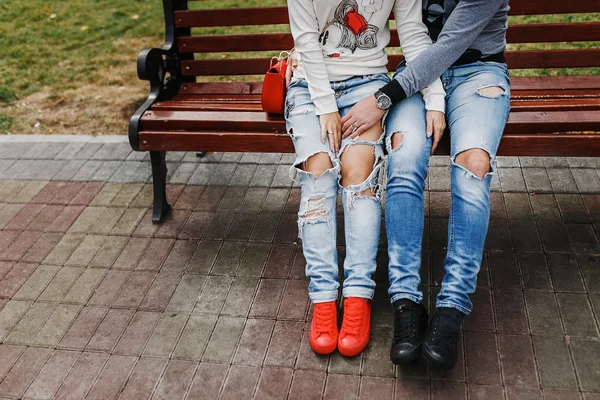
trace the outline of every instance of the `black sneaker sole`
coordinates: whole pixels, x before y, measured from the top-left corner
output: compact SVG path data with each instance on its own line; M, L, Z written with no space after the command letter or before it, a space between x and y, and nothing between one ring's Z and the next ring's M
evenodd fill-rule
M451 370L455 367L457 360L453 362L445 362L440 360L431 354L428 350L427 346L422 346L422 352L423 358L427 361L430 366L435 369L447 370Z
M415 348L407 355L403 357L399 357L398 355L395 356L391 354L393 352L390 352L390 358L393 364L397 365L408 364L412 363L418 359L422 352L422 341L419 345L415 346Z

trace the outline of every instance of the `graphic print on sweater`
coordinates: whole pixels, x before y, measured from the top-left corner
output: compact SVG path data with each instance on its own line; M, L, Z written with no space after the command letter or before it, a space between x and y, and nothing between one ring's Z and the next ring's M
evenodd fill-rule
M356 49L367 50L372 49L377 47L377 36L379 29L377 26L369 24L369 21L376 12L380 11L383 6L383 0L361 0L361 7L356 0L342 0L336 9L333 20L327 23L320 35L319 41L327 53L327 57L336 58L355 53ZM336 42L335 46L331 45Z

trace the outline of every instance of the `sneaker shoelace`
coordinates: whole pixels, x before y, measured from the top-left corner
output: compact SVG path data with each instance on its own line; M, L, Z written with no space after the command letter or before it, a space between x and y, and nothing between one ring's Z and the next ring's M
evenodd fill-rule
M440 346L444 349L448 351L453 351L457 345L456 341L456 337L454 333L449 331L449 329L444 329L457 323L451 316L441 313L436 313L433 319L432 324L432 342ZM445 340L441 339L445 338Z
M347 300L344 306L344 316L342 325L342 329L347 333L355 336L359 335L363 317L364 307L360 303Z
M328 333L332 331L335 323L335 305L331 304L332 305L320 305L315 307L314 314L314 320L316 328L317 333Z
M407 307L403 306L395 310L395 318L394 341L395 343L402 342L412 339L416 336L416 330L417 326L416 321L416 313L414 309Z

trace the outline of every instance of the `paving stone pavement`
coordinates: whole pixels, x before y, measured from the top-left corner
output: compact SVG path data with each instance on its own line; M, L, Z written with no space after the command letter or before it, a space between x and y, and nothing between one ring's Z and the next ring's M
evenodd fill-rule
M493 187L490 229L472 315L465 320L459 365L449 373L429 370L424 363L395 368L388 359L393 314L387 298L385 236L382 232L370 346L356 358L316 356L306 341L311 311L296 220L300 191L286 176L293 155L235 153L211 154L200 160L192 153L170 153L168 197L175 210L163 225L151 224L152 191L149 160L145 154L131 152L125 138L58 138L39 140L0 137L0 399L287 399L585 399L600 399L600 180L597 159L500 157ZM422 276L428 304L432 304L442 278L450 195L447 157L433 157L426 196L426 228ZM343 235L339 235L341 261L344 253Z

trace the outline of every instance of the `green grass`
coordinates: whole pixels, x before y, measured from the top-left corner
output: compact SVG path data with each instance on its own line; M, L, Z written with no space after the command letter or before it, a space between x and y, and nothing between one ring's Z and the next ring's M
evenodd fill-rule
M137 54L144 47L160 46L163 40L164 28L161 0L0 0L0 110L0 134L10 131L28 133L125 133L127 120L135 107L147 94L147 83L137 80L135 62ZM285 5L286 0L204 0L189 3L191 8L228 8ZM512 23L577 22L598 20L599 14L510 18ZM194 29L194 33L213 34L276 31L290 31L287 26L260 26ZM600 68L588 69L535 70L515 71L513 75L600 74ZM535 45L512 45L511 49L600 47L599 43L559 43ZM246 55L223 53L203 54L196 58L238 58ZM247 53L253 57L269 55L265 53ZM235 77L236 80L256 79L256 77ZM225 80L232 79L215 77L211 80Z

